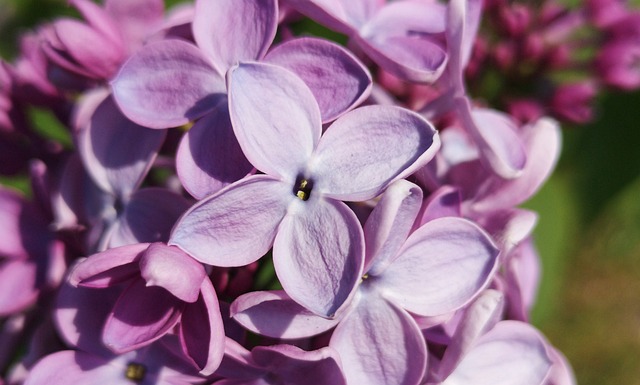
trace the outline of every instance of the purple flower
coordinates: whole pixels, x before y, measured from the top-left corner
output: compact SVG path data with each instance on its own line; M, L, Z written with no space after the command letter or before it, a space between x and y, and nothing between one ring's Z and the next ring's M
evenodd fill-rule
M244 157L233 134L227 104L225 75L236 63L264 61L279 65L296 72L311 88L321 107L323 122L331 121L363 100L370 88L371 79L365 67L343 48L323 40L306 38L289 41L267 53L276 33L278 13L276 0L196 1L196 13L193 24L193 34L198 47L180 40L170 40L149 44L126 63L112 84L116 101L125 114L138 124L154 128L166 128L183 125L193 120L199 119L184 137L176 155L177 171L184 186L194 196L200 199L253 172L252 166Z
M237 266L249 264L261 257L273 246L273 256L276 272L284 288L292 298L317 314L331 317L342 306L361 276L363 244L361 228L354 214L341 200L362 201L378 196L390 182L410 174L431 159L439 145L438 135L428 122L410 111L394 107L370 106L351 111L340 118L320 137L322 128L319 108L309 88L294 74L280 67L268 64L246 63L233 68L228 75L230 111L234 131L246 156L256 168L266 174L248 177L205 199L189 210L175 227L170 243L179 246L200 261L217 266Z
M319 333L335 326L329 345L339 352L344 365L343 369L348 383L416 385L421 382L427 366L427 350L422 334L412 315L431 317L446 315L466 305L488 284L496 269L498 251L490 239L479 227L468 221L457 218L443 218L429 222L410 234L422 201L421 190L409 182L399 181L389 187L365 224L367 251L364 275L354 291L353 301L332 320L322 319L297 306L283 294L254 292L240 297L232 304L231 313L233 318L252 331L275 337L298 338Z
M107 250L82 261L71 271L69 279L70 283L81 288L110 289L123 284L122 290L106 317L102 333L102 341L112 351L122 353L143 347L171 332L176 326L182 349L194 366L204 374L210 374L218 367L224 350L224 332L217 297L202 265L178 249L161 243L129 245ZM61 328L73 328L69 321L61 321ZM84 337L68 330L67 334L73 339ZM76 306L89 305L85 301L77 300ZM96 322L92 315L87 315L91 322ZM79 294L70 292L72 298ZM66 301L63 296L60 301Z

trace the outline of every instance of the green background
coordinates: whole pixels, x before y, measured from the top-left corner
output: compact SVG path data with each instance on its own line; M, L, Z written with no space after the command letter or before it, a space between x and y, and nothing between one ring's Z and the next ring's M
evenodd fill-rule
M566 355L574 367L579 385L635 385L640 383L640 93L607 93L596 100L597 117L593 124L563 128L564 148L558 168L542 190L525 206L539 212L540 220L536 232L536 243L543 260L543 274L538 301L533 313L533 323L542 330L553 344ZM75 14L65 4L64 0L0 0L0 54L4 59L14 56L18 34L60 14ZM40 116L40 124L46 127L50 119Z

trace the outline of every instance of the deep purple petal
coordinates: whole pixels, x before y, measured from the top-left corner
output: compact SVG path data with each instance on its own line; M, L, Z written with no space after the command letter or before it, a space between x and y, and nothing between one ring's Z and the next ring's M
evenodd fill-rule
M360 302L354 311L349 314L336 328L333 334L329 345L338 351L342 360L343 370L349 384L389 385L419 385L427 366L427 352L425 342L418 326L409 314L375 295L371 296L366 295Z
M40 291L37 287L37 281L38 267L35 262L27 260L0 260L0 317L4 317L21 310L35 303Z
M309 165L310 173L314 177L315 189L330 197L342 200L367 200L380 194L389 183L408 175L424 165L434 156L440 145L438 134L430 123L417 114L398 107L382 106L365 106L347 113L331 125L324 134Z
M364 242L362 230L354 213L342 202L316 197L312 194L308 201L297 200L291 203L276 236L273 249L273 257L276 273L284 289L292 299L316 314L327 317L333 317L353 293L356 286L362 275L364 259Z
M262 58L273 40L277 29L278 15L277 1L273 0L196 0L196 6L195 17L193 23L193 34L198 45L218 70L222 74L239 62L257 60Z
M294 339L303 338L319 334L332 328L339 322L339 318L329 319L316 315L295 302L283 291L257 292L246 293L238 298L231 304L231 315L233 319L252 332L275 338Z
M218 368L223 358L225 347L225 332L219 304L213 287L210 280L206 279L202 282L200 294L196 302L185 307L179 326L179 333L181 337L181 342L184 350L196 365L200 373L204 375L209 375Z
M81 285L87 287L103 288L115 284L119 283L131 277L132 272L138 271L136 264L132 268L120 269L137 260L142 252L148 248L149 243L142 243L113 248L91 256L92 257L83 260L70 272L69 277L70 283L75 286Z
M375 284L388 300L409 311L423 316L437 316L456 310L468 303L487 285L497 266L497 258L499 251L485 232L472 222L459 218L441 218L427 223L414 232L407 240L398 255L376 279Z
M191 44L178 40L166 40L148 44L131 57L122 67L116 78L111 83L115 100L128 118L141 125L152 128L168 128L183 125L206 114L213 109L227 91L222 77L198 48Z
M117 224L110 239L110 247L116 247L121 245L146 242L167 242L171 231L178 218L189 208L189 202L180 195L170 190L154 187L140 189L135 192L124 208L123 212L119 215Z
M370 73L359 60L348 51L338 45L322 39L310 38L298 38L286 42L276 47L267 54L265 61L285 67L298 75L311 90L320 108L323 123L334 120L366 99L370 93L372 82Z
M178 322L185 303L162 288L153 286L146 288L144 279L135 279L130 286L122 292L104 326L102 336L104 344L114 352L121 353L137 349L159 339L172 329Z
M208 195L217 191L251 173L253 168L246 158L239 145L232 128L229 116L228 106L226 102L220 102L215 109L198 121L194 125L185 135L181 142L176 155L176 163L177 173L183 185L188 192L197 199L201 199Z
M359 5L382 3L378 0L369 1L367 0L362 1L358 0L346 2L339 0L291 0L287 1L296 8L295 9L321 24L322 24L333 30L343 34L350 35L357 32L355 31L364 24L375 10L374 7L361 7L362 10L370 9L372 11L366 12L357 12ZM352 5L352 12L349 12L349 3L357 3Z
M91 94L84 104L80 104L75 124L77 128L78 148L84 164L87 170L93 179L101 188L118 196L126 198L137 188L148 171L160 148L166 136L166 130L153 130L135 124L123 115L110 96L105 99L91 112L83 109L93 109L96 101ZM90 115L89 121L83 120Z
M193 206L176 224L169 243L176 245L201 262L218 266L243 266L260 258L271 248L279 225L286 212L288 204L294 197L291 186L264 175L259 175L246 178L233 184Z
M374 275L385 268L387 263L394 257L410 233L419 211L422 201L422 190L414 184L405 180L398 180L389 186L367 220L364 227L364 233L366 245L366 257L365 272L369 272Z
M298 175L305 170L307 161L318 142L321 132L321 120L319 107L312 93L302 80L290 71L275 65L260 63L242 63L229 71L228 75L229 91L229 110L234 131L240 145L249 161L259 170L271 175L278 176L293 183Z
M143 253L139 262L141 276L146 282L146 287L155 286L162 287L181 300L185 302L196 302L200 293L200 287L207 276L203 266L192 258L176 247L168 246L161 243L153 243Z
M312 351L305 351L295 346L289 345L274 345L272 346L261 346L255 347L252 351L252 358L258 365L270 369L273 374L284 384L295 384L334 385L347 385L341 370L340 359L337 352L333 348L327 347Z

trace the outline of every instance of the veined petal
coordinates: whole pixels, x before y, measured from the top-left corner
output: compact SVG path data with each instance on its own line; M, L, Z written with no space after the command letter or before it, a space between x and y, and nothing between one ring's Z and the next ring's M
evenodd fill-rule
M541 385L547 376L551 367L551 361L546 350L544 341L539 332L529 325L518 321L501 321L493 329L479 339L476 345L466 355L455 370L441 385L473 384L478 385Z
M333 317L352 295L356 286L362 275L364 256L364 242L362 230L356 216L344 203L320 197L312 193L308 201L296 200L292 202L287 213L282 222L275 240L273 250L273 260L277 275L284 289L292 299L314 313L326 317Z
M332 328L340 321L339 317L328 319L314 314L293 300L283 291L276 291L262 292L256 291L239 296L231 305L231 317L245 328L255 333L275 338L292 339L304 338L319 334Z
M360 33L363 37L367 37L376 35L397 36L407 36L411 34L435 34L444 33L446 29L446 18L445 16L446 8L442 3L429 1L417 0L403 0L401 1L389 2L374 15L365 25L360 28Z
M196 43L213 62L219 73L223 74L230 68L239 62L257 60L261 59L264 55L275 37L278 20L277 0L197 0L193 25L193 32Z
M92 109L95 102L91 96L87 100L87 104L80 105L76 121L79 153L88 172L92 178L101 188L122 198L128 198L133 191L137 188L146 175L166 136L166 130L153 130L138 125L128 119L120 112L113 99L109 96L96 106L92 113L82 110L85 108ZM87 121L83 121L88 115L92 117Z
M153 128L168 128L182 125L202 116L214 108L221 99L225 97L226 90L224 81L222 77L198 48L191 44L178 40L164 40L146 45L130 58L122 67L116 78L111 83L115 100L123 113L130 119L143 126Z
M319 139L321 132L321 120L319 107L312 93L302 80L291 72L279 66L262 63L241 63L228 72L229 110L233 128L239 143L249 161L259 170L271 175L278 176L293 183L300 172L304 172L309 158Z
M323 123L332 121L366 99L371 91L372 81L369 71L355 56L337 44L321 39L307 37L290 40L276 47L267 54L264 61L279 65L290 70L300 77L311 90L320 108Z
M436 153L440 144L438 134L430 123L417 114L403 108L387 106L365 106L347 113L330 126L321 139L310 163L309 169L315 183L314 188L325 195L339 200L360 201L369 199L378 195L393 181L409 175L427 163Z
M336 328L331 338L329 346L334 348L339 352L342 362L345 375L349 384L387 385L416 385L420 383L427 367L427 353L425 341L416 323L409 314L375 295L364 295L354 311L349 314Z
M156 287L146 287L144 279L136 279L121 294L105 324L102 335L104 344L115 353L123 353L147 345L163 336L175 326L179 319L185 303L162 288Z
M398 180L389 186L366 221L364 228L364 233L366 245L366 258L365 271L375 275L386 268L386 264L394 257L410 233L421 206L423 193L418 186L405 180Z
M468 303L487 285L497 266L497 258L499 251L485 232L472 222L459 218L441 218L429 222L418 229L409 237L397 256L380 275L376 276L376 286L388 300L409 311L424 316L437 316L456 310Z
M264 255L272 246L279 225L292 199L296 199L290 185L265 175L257 175L245 178L202 200L187 211L175 226L169 243L178 246L200 262L218 266L243 266L255 261Z
M251 173L253 168L246 158L239 145L232 128L229 116L228 106L226 102L221 102L210 113L198 120L182 139L176 155L176 163L177 173L183 185L188 192L197 199L201 199L208 195L213 193Z
M464 92L463 71L470 57L473 44L480 20L482 8L482 0L451 0L448 5L446 18L447 22L446 34L449 58L449 74L451 85L460 92Z

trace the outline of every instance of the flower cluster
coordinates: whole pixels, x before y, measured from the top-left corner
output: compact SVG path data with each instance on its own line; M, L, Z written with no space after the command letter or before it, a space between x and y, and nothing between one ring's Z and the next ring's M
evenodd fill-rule
M473 98L491 55L506 74L521 74L523 62L565 66L558 51L574 25L573 18L555 8L534 19L527 7L506 6L501 2L476 0L281 0L196 0L165 11L163 0L69 0L81 18L59 18L22 37L20 57L0 65L0 174L11 177L28 171L30 195L0 186L0 367L6 384L107 384L328 385L434 385L477 384L570 385L576 383L567 361L528 321L539 278L539 260L531 238L537 213L516 207L534 194L552 172L561 148L559 124L544 113L563 115L559 110L539 108L525 119L498 103L490 107ZM611 47L625 44L616 32L628 16L603 0L589 2L592 18L606 28ZM613 72L605 56L597 60L609 85L637 87L628 67ZM38 129L34 116L45 113L64 127L52 136L53 127ZM478 36L483 13L500 26L500 33ZM311 37L304 26L312 22L324 37ZM343 46L325 36L339 36Z

